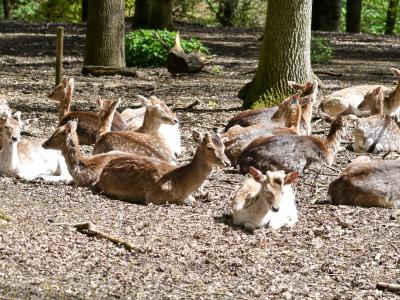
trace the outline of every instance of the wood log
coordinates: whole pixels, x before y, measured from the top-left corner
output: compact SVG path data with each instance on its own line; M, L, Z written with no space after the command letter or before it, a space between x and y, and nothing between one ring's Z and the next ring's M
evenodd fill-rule
M84 65L82 69L82 74L85 75L101 76L112 75L119 75L131 77L136 77L137 75L137 69L132 67L118 67L100 66Z

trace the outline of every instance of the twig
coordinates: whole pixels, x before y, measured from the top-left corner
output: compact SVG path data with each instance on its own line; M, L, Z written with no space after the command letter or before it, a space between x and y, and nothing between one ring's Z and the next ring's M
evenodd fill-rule
M377 289L384 290L396 291L400 291L400 285L398 284L392 284L384 282L377 282Z
M312 134L321 134L325 132L326 131L322 129L320 130L314 130L313 129Z
M340 170L339 170L328 165L324 164L324 168L325 167L329 169L338 173L340 173Z
M101 231L97 230L96 226L91 222L88 222L84 223L73 224L63 223L55 223L52 225L64 225L71 226L75 227L78 231L89 236L94 236L103 238L108 240L115 244L121 245L125 247L128 251L134 250L136 249L134 245L129 242L126 241L112 235L110 235Z
M169 51L171 47L159 36L157 32L154 32L154 34L156 37L160 42L163 47L168 51Z
M236 190L237 187L233 187L220 185L210 185L205 188L224 188L232 190Z
M257 70L250 70L252 71L242 72L244 73L240 73L237 75L247 75L251 74L256 73Z
M318 70L314 70L314 73L317 74L325 75L336 76L338 77L343 76L343 73L339 73L330 71Z
M183 107L178 107L173 109L173 111L178 111L189 110L196 106L200 104L200 101L197 99L195 100L191 103Z

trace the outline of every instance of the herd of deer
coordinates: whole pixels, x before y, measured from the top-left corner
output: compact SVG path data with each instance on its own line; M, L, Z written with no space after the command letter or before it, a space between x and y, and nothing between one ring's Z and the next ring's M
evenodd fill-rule
M400 70L390 69L399 80L393 92L386 87L367 85L349 87L335 92L321 100L317 99L318 88L316 83L308 82L304 84L289 82L290 87L298 91L276 107L244 111L229 121L222 134L192 132L193 139L198 145L191 162L177 167L177 157L181 152L179 125L176 115L165 103L154 96L149 98L138 96L143 106L139 109L127 109L120 114L116 110L120 101L98 99L98 112L69 111L74 89L74 79L64 79L48 96L59 104L59 126L48 140L21 140L20 132L30 122L21 120L21 112L12 113L6 102L0 103L1 150L0 155L0 174L30 180L40 177L47 181L64 180L73 181L75 185L93 188L113 198L129 201L159 204L172 203L189 204L195 201L191 193L200 188L215 167L239 166L241 173L252 175L247 177L232 199L233 223L252 229L267 225L277 229L285 225L291 225L298 221L294 192L291 185L305 169L314 168L320 170L326 165L331 166L351 120L356 123L354 131L354 152L383 152L400 151L400 128L391 116L397 116L400 111ZM348 165L330 185L328 193L332 203L363 206L400 207L400 182L396 176L400 170L400 160L382 160L372 161L362 155ZM331 121L331 127L327 138L311 136L311 123L314 107L318 107L320 116ZM93 145L93 156L82 156L80 144Z

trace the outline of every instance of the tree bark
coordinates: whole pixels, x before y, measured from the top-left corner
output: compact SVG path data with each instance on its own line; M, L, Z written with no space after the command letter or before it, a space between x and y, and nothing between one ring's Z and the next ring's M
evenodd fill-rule
M289 1L269 0L268 5L264 36L263 42L261 48L259 63L256 74L253 80L244 86L239 93L239 97L243 100L243 108L250 108L262 95L267 99L273 98L273 102L278 103L290 94L290 90L287 81L292 80L299 82L303 82L312 78L310 55L311 25L311 18L312 0L293 0Z
M238 4L238 0L222 0L220 3L219 14L220 12L219 16L217 16L222 26L233 26L233 22L234 20L235 14Z
M361 32L360 31L361 13L362 4L362 0L347 0L346 8L347 12L346 17L346 32L357 33Z
M171 30L174 30L172 14L173 6L173 0L136 0L135 5L135 14L132 26L135 28L164 29Z
M11 1L9 0L3 0L3 6L4 18L6 19L10 19L11 13Z
M321 12L320 26L320 30L327 31L339 31L340 27L341 5L341 0L323 0L323 6Z
M82 11L81 20L84 22L88 21L87 20L88 8L88 0L82 0Z
M387 14L385 29L385 34L393 34L394 29L395 25L398 7L398 0L390 0L388 9Z
M88 4L88 16L87 25L86 44L84 62L85 65L119 67L125 67L125 48L124 37L125 33L124 26L124 0L89 0Z
M321 26L321 18L324 1L322 0L313 0L312 3L312 22L311 29L314 30L320 30Z

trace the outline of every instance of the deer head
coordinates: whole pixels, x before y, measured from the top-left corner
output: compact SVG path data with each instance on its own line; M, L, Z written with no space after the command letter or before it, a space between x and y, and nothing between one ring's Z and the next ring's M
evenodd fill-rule
M161 100L154 96L147 98L141 95L137 95L138 98L143 106L146 107L146 114L148 114L152 121L153 120L159 120L161 124L162 123L165 124L174 125L178 123L178 120L175 113Z
M63 126L58 127L49 139L42 144L42 147L45 149L64 150L67 142L67 139L74 141L74 144L78 145L78 138L77 134L70 134L72 133L76 133L76 132L78 121L79 120L75 119L69 121Z
M362 110L370 110L372 114L383 113L383 102L384 96L382 88L379 86L366 94L364 97L363 101L358 105L357 109Z
M20 141L20 134L22 121L21 120L21 112L17 111L11 116L9 116L5 114L0 118L0 125L2 125L2 134L3 142L8 143L15 143Z

